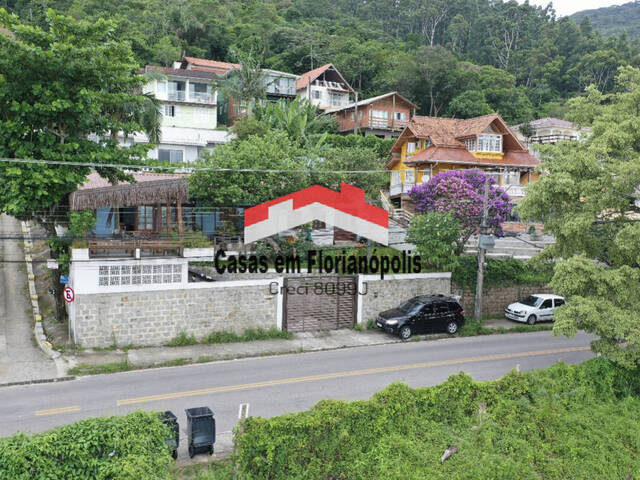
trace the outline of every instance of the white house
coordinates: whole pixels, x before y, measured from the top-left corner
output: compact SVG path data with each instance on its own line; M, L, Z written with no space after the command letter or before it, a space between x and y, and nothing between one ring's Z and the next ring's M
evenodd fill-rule
M355 96L356 92L346 81L335 67L331 64L327 64L305 73L301 75L297 82L296 88L298 97L307 99L321 111L334 110L338 108L345 107L352 103L352 95Z
M214 73L202 71L151 66L146 66L144 72L153 72L152 78L143 88L144 93L151 93L162 102L161 110L162 120L160 144L148 153L149 157L172 163L188 163L196 161L205 149L211 149L230 140L228 132L224 129L217 129L217 96L210 83ZM123 143L149 143L145 134L137 134L127 139L122 139Z
M549 143L554 144L560 141L580 141L586 139L591 133L591 128L587 127L580 127L568 121L556 118L546 117L510 127L520 141L526 145L535 144L545 144ZM525 125L530 127L531 131L527 133Z

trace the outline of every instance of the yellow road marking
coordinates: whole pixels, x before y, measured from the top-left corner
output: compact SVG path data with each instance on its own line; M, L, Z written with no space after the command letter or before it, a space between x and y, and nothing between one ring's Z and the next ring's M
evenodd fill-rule
M64 407L45 410L40 410L35 412L35 415L38 416L52 415L79 411L82 409L78 406L70 406L68 407Z
M524 352L499 354L455 359L376 368L331 373L258 382L244 384L223 386L186 391L137 397L118 400L117 406L129 405L194 396L196 396L266 387L298 383L374 374L401 371L415 369L443 366L494 360L565 353L590 350L588 346L582 347L572 347Z

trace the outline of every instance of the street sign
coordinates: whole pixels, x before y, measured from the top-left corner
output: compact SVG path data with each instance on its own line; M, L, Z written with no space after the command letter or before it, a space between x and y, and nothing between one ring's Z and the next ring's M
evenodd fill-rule
M63 297L66 302L69 303L73 302L75 297L74 290L69 286L65 286L62 293L63 293Z
M59 279L60 283L64 284L68 284L69 283L69 279L68 275L60 275Z
M58 264L55 259L47 259L47 268L50 269L58 269Z

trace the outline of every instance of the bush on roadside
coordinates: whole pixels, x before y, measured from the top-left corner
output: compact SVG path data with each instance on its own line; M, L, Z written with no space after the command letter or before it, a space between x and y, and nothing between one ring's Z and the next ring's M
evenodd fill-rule
M0 478L15 480L48 480L53 479L76 480L99 479L124 480L157 479L168 478L169 469L173 461L164 440L172 434L156 413L139 411L123 416L93 418L73 423L31 436L21 433L0 439Z
M525 373L512 372L498 381L476 383L464 372L453 376L441 385L413 390L403 384L394 384L365 401L348 402L331 400L321 401L308 411L267 419L251 417L235 435L237 476L244 479L285 479L352 478L362 479L541 478L554 479L577 478L627 478L640 468L640 372L624 371L601 357L578 366L556 365L544 370ZM458 445L459 452L441 466L439 459L448 445Z

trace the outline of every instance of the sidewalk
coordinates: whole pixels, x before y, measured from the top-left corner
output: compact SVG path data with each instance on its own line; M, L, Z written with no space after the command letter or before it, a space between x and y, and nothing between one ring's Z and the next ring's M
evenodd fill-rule
M209 344L200 344L176 347L167 346L134 348L123 350L84 350L69 358L72 364L96 365L126 363L128 368L139 368L197 363L251 357L325 350L396 343L401 342L400 338L385 333L376 329L361 331L349 329L298 333L291 339L259 340L248 342ZM494 329L506 328L510 329L523 325L506 319L489 319L484 322L486 327ZM435 339L449 336L443 333L441 334L417 335L411 339L415 341L429 339Z

